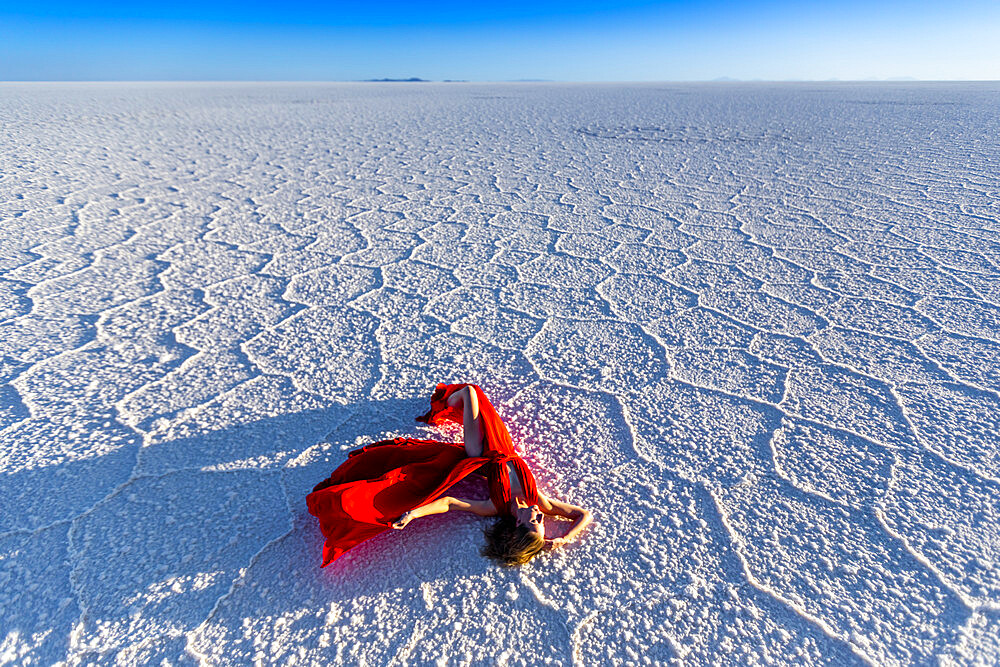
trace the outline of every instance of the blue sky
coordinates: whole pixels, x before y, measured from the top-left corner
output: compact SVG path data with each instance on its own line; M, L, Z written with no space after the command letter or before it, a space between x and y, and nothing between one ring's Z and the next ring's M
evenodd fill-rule
M1000 1L944 2L786 2L644 2L639 0L556 2L315 2L310 0L199 2L187 0L155 4L122 1L34 2L0 0L0 80L346 80L416 76L429 79L613 81L711 80L720 77L778 80L839 78L1000 79Z

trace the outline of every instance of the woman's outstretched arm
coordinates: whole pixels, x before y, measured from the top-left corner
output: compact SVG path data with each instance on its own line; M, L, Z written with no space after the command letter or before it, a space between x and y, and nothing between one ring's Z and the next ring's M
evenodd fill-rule
M477 394L474 388L470 386L466 386L450 395L446 403L451 407L457 407L461 404L463 412L463 436L465 449L468 457L478 457L482 455L483 447L482 441L483 435L479 417L479 410Z
M550 541L552 546L559 546L574 540L592 521L592 514L586 509L561 501L550 498L539 492L538 497L539 510L548 515L571 519L573 524L568 532L563 536Z
M471 512L481 516L494 516L498 513L491 500L467 500L448 496L444 496L436 500L405 513L391 526L396 529L402 529L412 520L420 517L435 514L445 513L451 510Z

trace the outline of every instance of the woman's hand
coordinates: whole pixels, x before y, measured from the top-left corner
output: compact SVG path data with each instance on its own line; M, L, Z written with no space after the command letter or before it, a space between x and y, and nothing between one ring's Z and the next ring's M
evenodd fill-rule
M391 524L391 528L399 530L402 529L413 519L412 512L408 511L403 513L396 521Z
M548 548L553 549L563 546L570 542L564 537L560 537L547 540L546 539Z

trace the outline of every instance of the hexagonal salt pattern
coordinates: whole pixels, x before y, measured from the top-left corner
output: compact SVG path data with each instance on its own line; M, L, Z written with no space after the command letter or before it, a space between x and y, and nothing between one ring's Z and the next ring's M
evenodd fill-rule
M1000 663L1000 218L995 84L830 84L733 85L359 84L0 84L0 636L2 664L628 664L983 665ZM362 544L325 570L318 567L322 539L303 497L358 445L400 434L454 439L459 431L415 425L438 381L480 383L497 407L544 492L593 509L595 522L578 541L514 571L495 567L478 555L486 520L460 513L430 518ZM485 497L481 482L465 481L454 492Z

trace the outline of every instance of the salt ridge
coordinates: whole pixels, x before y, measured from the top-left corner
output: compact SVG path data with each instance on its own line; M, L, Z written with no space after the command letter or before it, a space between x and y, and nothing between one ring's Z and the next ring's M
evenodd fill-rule
M914 664L993 664L1000 660L1000 441L997 436L1000 395L1000 218L994 84L521 85L2 84L0 174L0 504L0 664L436 662ZM390 436L457 437L413 424L436 381L477 381L493 399L545 490L594 510L595 523L580 541L515 571L497 569L477 555L482 521L470 516L439 516L365 543L325 570L317 568L321 539L304 495L357 445Z

